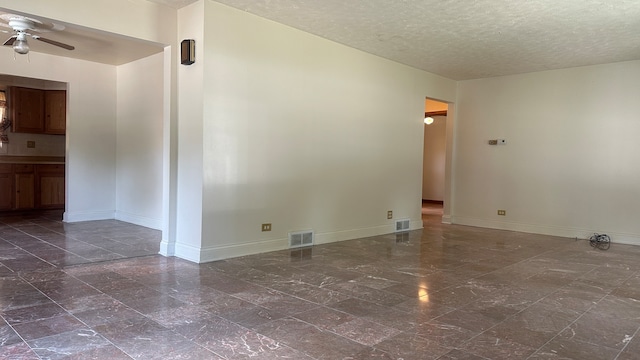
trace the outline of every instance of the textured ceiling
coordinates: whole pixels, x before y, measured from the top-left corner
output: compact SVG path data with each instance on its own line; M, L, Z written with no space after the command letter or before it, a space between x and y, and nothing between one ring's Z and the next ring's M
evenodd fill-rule
M216 1L364 51L455 80L480 78L553 69L640 59L640 0L335 0L216 0ZM75 45L77 50L70 52L30 40L33 50L105 63L121 64L162 50L160 45L134 40L71 25L65 23L67 30L46 35L50 38ZM163 5L179 8L197 0L148 0Z
M480 78L553 69L640 59L640 0L394 0L216 0L216 1L367 52L456 80Z

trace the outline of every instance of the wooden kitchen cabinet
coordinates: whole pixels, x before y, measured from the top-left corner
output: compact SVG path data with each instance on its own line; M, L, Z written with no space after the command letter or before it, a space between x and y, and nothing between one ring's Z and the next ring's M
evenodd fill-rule
M13 208L13 184L14 180L13 177L12 164L0 164L0 210L9 210Z
M65 203L65 164L0 163L0 211L15 210L50 209L64 209Z
M44 122L44 133L49 134L53 134L64 135L66 132L66 91L62 90L48 90L44 92L45 113Z
M41 165L36 165L36 207L41 208L63 208L65 201L65 180L64 165L53 165L43 164Z
M14 196L14 209L21 210L35 208L35 181L34 166L30 164L14 164L14 187L15 191Z
M9 87L9 110L12 115L13 127L13 132L64 135L66 132L66 90L45 90L17 87Z
M13 132L30 133L44 133L44 94L43 90L18 87L9 87L9 109L12 115L13 127Z

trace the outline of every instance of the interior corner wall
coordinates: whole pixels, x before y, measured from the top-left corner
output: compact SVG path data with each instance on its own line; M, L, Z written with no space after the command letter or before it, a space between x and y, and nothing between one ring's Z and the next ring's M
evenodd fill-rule
M204 71L202 257L204 261L286 248L288 231L314 230L316 244L394 232L395 219L410 219L412 229L423 227L420 212L423 137L424 97L430 96L448 101L455 101L455 82L377 57L208 0L204 9L205 40L199 51L206 58ZM261 223L272 223L272 232L261 232ZM387 220L387 210L393 210L395 218Z
M67 95L66 176L66 208L64 219L71 222L76 221L113 218L115 206L115 157L116 121L116 68L113 66L31 52L28 62L26 56L19 56L14 60L13 50L9 47L0 47L0 68L2 73L11 75L63 82L68 84Z
M155 229L162 229L163 149L163 94L164 78L163 74L164 54L160 53L117 67L117 127L116 160L116 219Z
M422 190L422 200L444 201L445 177L446 143L447 139L446 136L447 116L434 116L434 122L429 125L424 124L424 142L423 165Z
M609 234L614 242L640 244L640 223L636 220L640 209L640 168L638 163L640 124L638 120L640 92L640 61L617 63L461 82L458 87L455 162L453 223L563 236L586 238L596 232ZM507 139L505 146L488 146L489 139ZM497 216L497 209L506 209L506 216Z

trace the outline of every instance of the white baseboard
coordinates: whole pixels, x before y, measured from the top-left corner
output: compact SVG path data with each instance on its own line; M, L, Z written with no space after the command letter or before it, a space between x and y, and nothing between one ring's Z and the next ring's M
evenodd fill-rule
M416 230L423 229L423 223L422 219L413 221L415 220L410 221L410 230Z
M288 239L284 238L285 239L276 239L239 244L227 245L210 247L201 249L199 262L208 262L243 256L288 249Z
M176 251L175 250L176 244L175 242L171 242L171 243L166 240L163 239L160 244L160 247L159 254L164 256L167 257L175 256Z
M162 222L160 219L156 219L138 215L126 212L120 211L115 211L115 219L118 220L137 225L157 230L162 230Z
M77 212L73 212L65 211L63 215L63 221L69 223L86 221L103 220L110 220L115 219L115 211L95 211Z
M623 233L601 229L597 230L591 229L568 227L553 226L534 224L500 221L466 217L454 216L451 223L455 224L479 227L495 229L515 231L538 234L572 238L587 239L595 233L605 233L610 236L612 242L616 243L634 245L640 245L640 234L635 234Z
M442 223L445 224L452 224L452 217L449 215L445 215L443 216L442 217Z
M174 256L193 262L197 263L201 263L201 255L200 257L201 250L200 248L178 243L176 243L174 247Z
M281 238L238 244L234 244L199 248L178 243L175 244L175 256L194 262L201 263L226 259L230 258L274 251L285 250L289 248L288 238ZM395 228L393 224L374 227L326 233L315 233L314 243L316 245L361 238L388 234L393 233ZM410 222L410 229L415 230L423 228L422 220ZM164 252L170 253L169 245L167 242L165 250L161 243L161 255Z

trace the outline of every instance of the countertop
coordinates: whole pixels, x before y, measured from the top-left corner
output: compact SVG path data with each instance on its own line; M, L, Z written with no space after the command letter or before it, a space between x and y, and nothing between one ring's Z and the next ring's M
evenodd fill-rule
M0 155L0 163L21 164L65 164L65 157L61 156L18 156L4 155Z

